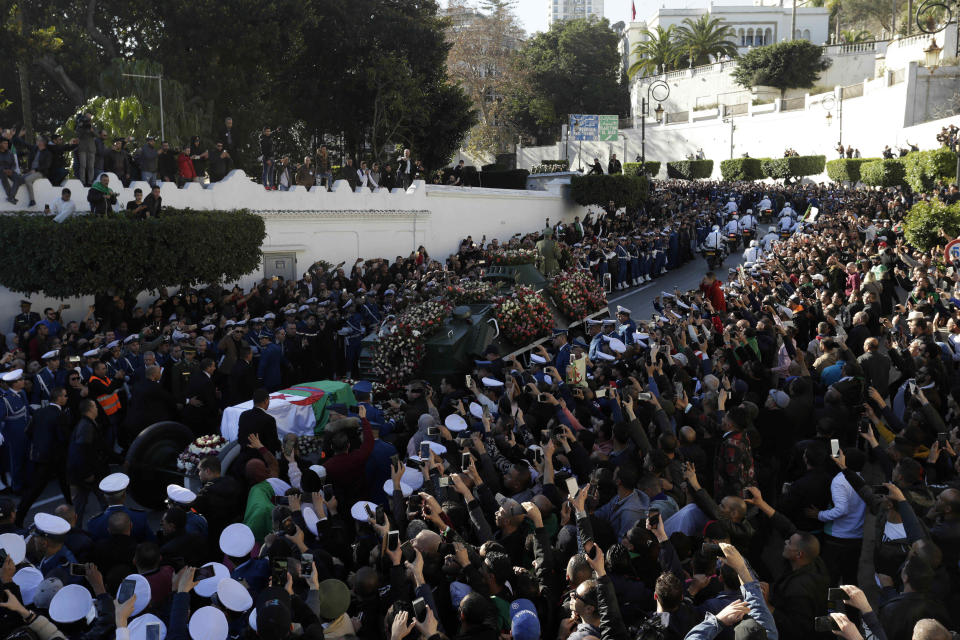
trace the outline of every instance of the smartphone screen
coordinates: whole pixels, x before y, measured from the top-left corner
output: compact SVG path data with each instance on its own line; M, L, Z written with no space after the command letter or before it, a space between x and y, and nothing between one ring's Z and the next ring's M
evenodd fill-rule
M396 468L399 464L399 455L395 454L391 456L391 468Z
M576 496L579 490L577 479L572 477L566 479L566 484L569 496L572 498Z
M272 575L275 585L280 586L285 585L287 576L287 558L279 558L273 560L272 569Z
M70 575L82 577L86 575L86 565L79 563L70 563Z
M323 488L324 498L325 501L328 501L332 499L334 495L334 488L332 484L325 484Z
M311 574L312 568L313 556L309 553L303 553L301 556L301 570L300 572L303 577Z
M439 487L443 488L448 487L449 487L450 483L450 481L449 477L445 476L441 476L439 479Z
M388 549L392 550L396 550L399 545L399 530L393 530L388 533L387 543Z
M421 443L420 447L419 456L421 459L428 460L430 457L430 447L428 443Z
M428 427L427 433L428 437L440 436L440 431L439 427Z
M471 457L469 453L465 452L461 454L461 470L465 470L469 468L471 461Z
M117 598L118 602L123 603L129 601L134 594L135 593L136 581L129 579L125 579L121 584L119 589Z
M831 456L835 458L839 456L840 450L839 439L831 439L830 443L831 447Z
M423 598L416 598L412 604L415 616L418 621L423 622L426 617L426 610L427 606Z
M160 640L160 623L151 623L146 625L145 630L145 640Z
M197 581L203 580L214 576L215 572L213 566L208 566L204 567L201 567L196 570L194 576L194 580Z

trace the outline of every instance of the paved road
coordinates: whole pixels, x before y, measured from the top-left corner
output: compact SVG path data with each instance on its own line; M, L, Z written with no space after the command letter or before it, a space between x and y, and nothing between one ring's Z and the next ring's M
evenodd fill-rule
M698 256L678 269L672 270L649 282L628 290L619 292L615 291L608 295L610 316L614 318L618 304L632 310L631 318L636 322L648 320L654 312L653 299L663 291L672 293L675 286L684 292L688 290L697 288L707 270L706 260ZM727 282L727 270L736 266L743 261L742 250L727 256L722 269L717 270L718 276L723 282Z

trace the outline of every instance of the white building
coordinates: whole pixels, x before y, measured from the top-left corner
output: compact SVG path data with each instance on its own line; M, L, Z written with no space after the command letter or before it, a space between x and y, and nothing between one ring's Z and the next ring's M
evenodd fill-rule
M548 18L548 25L552 25L554 22L568 20L588 18L592 16L600 19L604 17L604 0L546 0L547 4Z
M788 4L780 3L774 6L726 6L712 4L705 8L662 8L645 21L651 32L658 26L666 28L672 25L680 27L685 19L695 20L705 14L721 19L725 25L732 27L736 36L734 40L743 54L751 47L767 45L791 39L790 30L793 8ZM797 6L796 29L794 39L802 39L817 44L827 44L829 37L829 9Z

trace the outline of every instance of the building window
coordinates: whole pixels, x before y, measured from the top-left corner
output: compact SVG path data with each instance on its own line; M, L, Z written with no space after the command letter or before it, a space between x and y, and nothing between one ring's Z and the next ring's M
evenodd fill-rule
M810 30L806 28L803 32L803 39L810 41Z

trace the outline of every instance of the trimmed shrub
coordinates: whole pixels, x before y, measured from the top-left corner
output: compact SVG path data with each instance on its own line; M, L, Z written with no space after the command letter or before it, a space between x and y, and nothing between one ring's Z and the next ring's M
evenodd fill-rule
M839 183L842 182L848 182L855 183L861 181L861 164L881 159L879 158L839 158L826 162L826 168L827 174L831 181Z
M183 284L202 284L233 281L259 268L262 256L261 247L266 234L263 218L245 211L215 211L177 210L164 208L159 219L137 220L121 215L106 217L88 215L70 218L60 225L43 216L0 216L0 244L9 255L17 255L17 260L0 261L0 285L20 293L42 293L57 298L102 294L110 289L125 294Z
M523 169L512 170L496 171L484 170L479 175L480 186L486 188L514 189L521 190L526 189L526 181L531 172Z
M684 179L689 180L710 178L713 171L713 160L684 160L682 161L667 162L667 167L668 177L672 179Z
M585 206L594 205L603 206L613 201L617 207L639 207L646 200L648 187L647 177L632 175L621 174L617 175L596 175L572 176L571 183L571 196L576 203Z
M948 148L939 148L932 150L911 153L901 159L905 166L905 181L914 192L926 192L934 189L939 180L951 180L956 176L957 156Z
M826 159L822 154L813 156L799 156L776 158L767 158L761 159L761 165L764 176L774 179L789 180L795 178L823 173Z
M720 167L723 180L730 181L751 181L761 179L764 177L762 169L761 160L756 158L736 158L722 161Z
M960 234L960 202L948 206L938 199L927 201L921 201L913 205L904 220L904 235L909 244L923 251L927 251L943 242L941 230L954 237Z
M494 163L481 166L481 171L492 171L490 172L499 171L503 171L508 170L506 166L501 164Z
M641 168L644 163L632 163L628 162L623 164L623 173L629 175L641 175ZM648 161L645 163L646 169L645 173L650 176L655 176L659 173L661 162L657 161Z
M905 164L901 158L885 159L875 160L864 164L860 167L861 179L863 183L871 186L892 187L903 186L906 184L905 179Z

